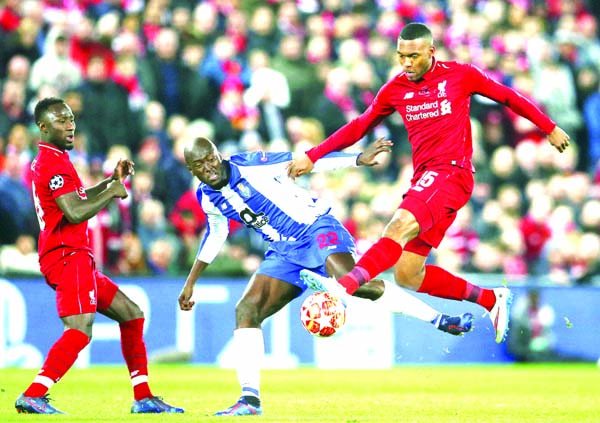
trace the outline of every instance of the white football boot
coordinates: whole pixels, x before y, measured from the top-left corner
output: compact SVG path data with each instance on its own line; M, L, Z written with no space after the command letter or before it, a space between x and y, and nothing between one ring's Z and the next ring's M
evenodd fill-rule
M300 270L300 278L309 288L315 291L326 291L343 300L347 299L349 295L341 284L340 285L334 277L325 277L306 269Z
M495 339L496 343L502 343L506 338L509 327L509 318L510 308L512 301L513 294L511 292L509 288L503 287L493 289L496 299L496 301L493 307L489 313L489 316L493 324L495 331Z

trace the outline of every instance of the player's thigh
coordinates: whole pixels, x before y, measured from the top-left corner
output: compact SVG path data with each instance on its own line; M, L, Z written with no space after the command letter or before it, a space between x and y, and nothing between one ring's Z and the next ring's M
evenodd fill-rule
M47 284L55 290L56 294L56 304L59 317L63 317L84 314L95 313L97 309L97 291L93 260L89 254L82 252L78 252L65 256L50 269L45 276Z
M326 271L328 275L338 279L346 274L352 270L355 264L355 258L351 253L345 252L343 253L338 253L330 254L327 258L325 264Z
M241 320L255 320L259 323L277 312L297 297L302 293L302 289L296 285L275 277L259 273L255 273L250 280L245 290L236 307L236 317L239 324Z
M300 272L305 268L324 276L332 276L339 277L351 270L354 265L354 259L355 247L353 239L349 233L338 220L330 216L322 216L311 227L303 237L296 241L284 241L272 243L265 254L265 258L256 273L264 275L298 286L300 295L307 287L300 277Z
M448 229L455 219L458 211L468 202L472 191L473 183L473 177L470 170L448 165L439 167L434 171L426 171L419 176L416 182L405 195L400 207L410 211L417 220L420 229L419 234L404 245L404 250L426 257L431 249L439 246ZM397 281L403 286L415 284L419 282L411 278L414 274L412 267L405 270L397 269L396 273Z
M416 176L417 180L406 193L400 207L411 212L419 224L420 236L433 229L443 233L456 217L456 212L468 202L473 188L473 177L470 170L448 165L439 167L434 170L425 171ZM432 246L437 247L440 239L435 239Z

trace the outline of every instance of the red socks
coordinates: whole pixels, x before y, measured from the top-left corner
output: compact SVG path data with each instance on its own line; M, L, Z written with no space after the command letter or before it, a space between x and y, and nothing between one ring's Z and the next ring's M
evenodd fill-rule
M379 274L394 266L399 259L403 251L402 246L392 239L384 237L380 239L372 246L368 250L356 264L354 268L349 273L338 280L339 283L344 286L349 294L353 293L362 285L366 283Z
M418 292L426 293L433 296L461 301L465 300L479 304L490 311L495 303L495 295L491 289L487 289L476 286L457 276L453 275L440 267L432 265L426 265L426 271L424 279Z
M120 324L122 352L129 371L134 391L134 398L137 400L153 396L148 383L148 367L146 347L143 338L143 332L144 318L140 318L124 322Z
M72 366L81 350L89 343L90 339L81 331L74 329L67 329L51 348L40 371L32 383L24 393L25 396L34 397L40 397L47 393L48 389L62 377ZM134 391L134 396L136 400L154 396L153 395L148 384L148 367L146 349L143 337L143 329L144 319L140 318L129 321L120 324L122 352L128 367Z
M39 397L45 395L50 387L60 379L72 366L76 360L80 351L88 344L90 340L86 334L76 329L67 329L51 348L41 369L31 385L27 389L24 393L25 396L32 397Z

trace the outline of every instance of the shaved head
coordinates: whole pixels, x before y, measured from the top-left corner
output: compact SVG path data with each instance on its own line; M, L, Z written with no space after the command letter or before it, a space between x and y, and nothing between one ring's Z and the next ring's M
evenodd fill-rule
M219 154L218 150L216 146L212 141L207 138L203 137L198 137L189 141L186 145L184 151L184 155L185 161L188 166L193 162L198 160L211 153Z

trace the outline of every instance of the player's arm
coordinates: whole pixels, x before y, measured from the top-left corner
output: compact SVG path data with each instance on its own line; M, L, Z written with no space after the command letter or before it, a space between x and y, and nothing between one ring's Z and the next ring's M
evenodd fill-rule
M314 172L329 171L343 168L361 166L373 166L378 164L377 156L382 153L390 153L393 144L390 140L386 140L384 137L380 137L374 142L367 146L364 151L357 154L353 154L336 152L329 153L315 163L313 170Z
M119 160L114 169L113 174L109 177L101 181L97 184L93 186L86 189L86 193L88 198L92 198L105 190L111 181L119 180L123 183L128 175L134 175L134 162L130 160Z
M55 198L56 203L70 223L77 224L85 221L94 216L111 202L115 198L126 198L128 194L123 183L119 180L113 180L106 184L106 188L96 195L85 199L80 198L77 192L73 191Z
M480 94L508 107L516 113L524 117L529 120L537 126L548 136L548 140L559 152L563 152L569 145L570 141L569 135L559 127L531 101L513 89L497 82L490 78L478 69L470 65L469 77L466 78L474 88L473 92Z
M394 112L394 108L390 106L386 100L388 87L390 82L383 86L370 106L360 115L342 127L320 144L306 151L306 154L299 157L291 162L288 167L288 176L294 177L309 173L312 171L315 162L322 157L331 152L336 151L340 151L354 144L383 121L387 116Z
M194 263L189 273L185 283L179 295L178 299L179 305L181 310L191 310L196 302L191 300L196 282L200 277L209 264L197 258Z
M203 208L207 215L207 228L204 237L199 246L195 261L188 275L178 298L179 305L181 310L191 310L195 304L191 299L193 295L194 288L197 281L205 270L221 250L227 238L229 232L228 221L226 217L207 206L207 204L203 204Z

